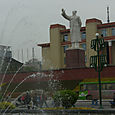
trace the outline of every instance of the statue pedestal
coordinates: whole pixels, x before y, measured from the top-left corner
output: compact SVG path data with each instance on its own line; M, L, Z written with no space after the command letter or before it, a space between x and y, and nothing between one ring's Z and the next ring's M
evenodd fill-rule
M67 49L66 52L66 68L74 68L85 67L85 51L83 49L77 48L72 49L74 48L69 48L71 49Z

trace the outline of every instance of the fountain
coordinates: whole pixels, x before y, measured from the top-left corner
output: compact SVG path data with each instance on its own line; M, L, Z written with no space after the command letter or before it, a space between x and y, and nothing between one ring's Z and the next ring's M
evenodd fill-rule
M53 81L54 74L52 70L49 74L46 74L42 72L41 73L39 72L32 74L24 78L12 91L6 101L8 101L11 97L12 95L21 84L25 82L24 81L30 78L34 78L33 79L37 77L38 77L38 80L42 78L49 77L50 78L48 82L49 87L51 88L51 86L53 91L55 87L54 83L55 85L56 81L57 83L60 81L56 80ZM3 95L1 100L3 100L4 97L6 92L7 92L8 89L13 80L16 75L17 73L18 75L19 70L23 67L21 66L18 70L17 72L16 70L16 72L13 76L8 85ZM10 104L5 110L3 114L4 115L8 110L10 106ZM13 102L12 100L12 104L16 102L15 101L18 99L19 95ZM2 83L5 77L5 74L2 80ZM60 72L62 73L59 73L60 76L63 72ZM58 73L56 77L57 79L58 77ZM23 92L21 95L24 94ZM3 112L2 109L1 112ZM53 88L52 86L53 84ZM43 111L42 109L41 111Z
M32 75L27 76L14 87L14 90L13 88L10 94L7 98L6 100L5 99L4 97L6 93L7 92L9 87L12 83L14 79L18 73L24 65L22 65L22 66L18 68L18 69L14 74L8 84L2 96L1 102L2 101L4 100L7 102L9 101L13 94L19 86L22 86L20 85L24 83L24 81L26 81L28 79L32 79L37 78L38 82L39 81L42 79L47 79L48 81L48 85L47 90L51 91L52 92L56 91L58 89L56 88L61 89L61 85L59 79L58 81L58 77L60 77L64 72L63 70L58 72L54 71L50 71L45 73L46 72L39 72L31 74ZM2 108L0 112L2 112L0 113L4 115L8 113L6 112L12 113L17 111L17 113L20 112L24 112L26 110L27 114L29 112L35 112L35 111L37 112L45 115L47 112L47 115L49 111L48 110L44 110L39 108L36 110L31 110L24 109L19 111L19 110L16 109L18 108L11 110L9 110L9 109L11 105L10 104L7 108L3 109ZM1 81L1 84L5 82L4 81L8 68L11 63L11 59L10 59L5 71ZM15 104L16 100L21 96L27 92L24 92L21 94L12 101L10 102L13 104ZM64 110L61 110L61 114L62 112ZM57 110L53 111L54 112Z
M55 91L57 86L59 85L59 86L62 86L58 84L60 83L58 82L60 81L56 79L63 73L63 71L55 75L55 81L53 78L55 73L52 71L49 72L51 73L46 74L42 72L38 72L30 75L26 77L18 84L17 85L14 89L13 88L10 94L7 98L6 100L5 97L5 96L8 90L14 79L20 70L23 68L24 64L22 66L18 68L18 69L14 74L8 84L4 92L3 93L2 97L1 98L1 102L3 101L7 101L5 102L9 101L9 100L12 96L13 94L20 85L24 83L24 81L25 81L30 78L34 79L35 78L37 77L39 82L39 79L46 78L50 79L48 81L48 88L53 91ZM0 84L1 85L3 84L7 73L7 71L11 63L12 59L13 58L10 58L5 70L1 79ZM0 66L0 72L1 72L5 58L7 49L5 49L5 52L4 52ZM0 110L1 114L3 113L3 115L7 114L6 113L9 109L11 105L9 105L5 110L3 109ZM14 104L18 98L26 93L27 92L22 92L22 94L21 94L10 103ZM45 115L44 110L40 109L40 112L44 114ZM10 111L10 113L16 110L14 109L15 110Z
M58 77L63 74L63 71L59 72L61 73L56 74L52 71L49 72L51 73L46 74L42 72L38 72L25 77L18 85L17 83L17 86L13 88L10 94L7 98L7 99L4 98L8 90L14 79L18 73L22 68L24 65L24 64L19 68L18 69L14 74L8 84L4 92L3 93L1 100L1 101L6 100L4 101L9 101L9 100L12 96L13 94L20 85L24 83L25 80L26 82L26 80L31 78L33 79L37 77L39 82L39 79L46 78L50 79L48 81L48 88L52 91L56 91L57 86L59 90L61 87L61 85L59 83ZM2 78L0 82L0 85L3 84L6 76L7 72L8 69L10 64L11 64L12 58L10 58L10 59L4 73ZM5 25L7 25L7 20L10 13L9 13L5 21L5 23L4 27L2 31L1 38L5 37L4 36L5 29ZM4 54L2 58L3 58L1 62L0 69L0 73L1 71L3 66L4 60L6 53L6 49L4 53ZM8 110L9 110L10 106L10 104L5 110L1 109L1 114L5 115ZM18 98L26 93L27 92L22 92L22 94L21 94L12 101L11 103L14 104ZM43 111L41 108L40 113L43 113L45 115L44 109ZM9 112L11 113L16 110L12 110L12 111ZM20 21L19 23L15 26L19 25ZM13 32L15 30L14 28ZM55 80L54 78L55 75Z
M25 80L29 78L33 78L36 77L35 74L31 74L33 75L28 76L23 80L15 87L6 101L10 98L11 98L12 95L15 91ZM9 109L10 105L9 105L5 111L4 112L4 113ZM13 104L18 98L18 97L12 102ZM3 115L4 115L4 114L3 113Z
M4 100L7 101L11 98L12 95L15 91L23 82L29 78L35 78L36 76L36 74L33 74L28 76L24 79L13 89L11 93L7 99L8 100ZM15 102L20 96L24 94L23 92L22 94L17 97L12 103L12 104L15 103ZM10 105L5 109L5 112L4 110L3 114L4 115L7 110L9 109ZM14 78L13 76L13 79L12 78L8 86L12 83L12 82ZM8 87L7 87L5 91L3 96L4 96L6 92L8 89ZM13 75L15 76L17 73L17 72ZM3 99L3 97L1 98ZM2 113L2 110L1 111Z
M8 84L4 92L3 93L1 100L2 102L3 100L7 102L11 98L13 94L20 85L24 83L25 80L26 82L26 80L31 78L33 79L37 77L39 82L39 79L46 78L50 79L48 81L48 85L47 89L49 89L54 92L54 91L58 90L56 88L58 87L59 90L61 88L61 84L59 82L58 77L60 77L63 73L63 71L62 71L58 73L53 72L55 71L50 71L50 72L46 74L43 72L38 72L25 77L18 85L17 83L17 86L13 88L10 94L7 98L7 99L4 98L8 90L14 79L18 73L22 68L24 65L24 63L22 66L18 68L18 69L14 74ZM11 57L7 65L4 73L2 78L0 82L0 84L3 84L7 73L7 71L11 63L12 59ZM0 110L1 114L5 115L9 110L10 106L10 105L4 110L5 109L1 109L1 112ZM3 66L4 60L6 53L6 49L4 53L4 54L2 58L3 58L1 62L0 69L0 73L1 71ZM18 98L26 93L27 92L22 92L19 96L14 99L11 103L14 104ZM38 113L39 112L45 115L46 113L45 114L44 110L40 109L39 109ZM10 110L10 114L11 113L14 111L15 111L15 109L13 110ZM54 78L55 76L55 80Z
M2 97L1 102L6 93L8 89L16 75L23 66L23 64L16 72L13 76L8 85ZM4 79L5 78L5 74L3 78ZM3 80L2 81L3 83Z

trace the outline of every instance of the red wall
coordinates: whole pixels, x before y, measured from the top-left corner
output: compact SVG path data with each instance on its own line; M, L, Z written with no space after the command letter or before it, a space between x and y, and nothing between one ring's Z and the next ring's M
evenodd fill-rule
M43 74L43 77L37 76L39 77L34 78L30 78L24 81L27 82L31 82L46 81L50 79L51 81L51 79L66 80L81 80L85 78L98 78L98 73L92 68L70 68L72 69L67 68L69 69L64 69L49 71L45 71L42 73L46 73L44 74L48 76L44 76ZM103 78L106 77L104 78L108 77L107 78L111 77L114 78L115 76L115 66L111 66L104 68L102 72L101 73L101 77ZM36 74L38 72L30 72L28 73L20 73L16 74L16 75L13 80L14 83L18 83L22 81L24 79L30 75L32 75L34 73ZM9 82L14 75L15 74L6 74L4 81L7 82ZM0 76L0 79L2 79L3 75L2 73ZM52 76L48 77L49 73Z

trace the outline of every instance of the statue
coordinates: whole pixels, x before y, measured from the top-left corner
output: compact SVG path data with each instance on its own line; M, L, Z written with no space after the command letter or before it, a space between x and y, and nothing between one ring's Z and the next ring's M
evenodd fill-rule
M72 45L72 48L79 48L79 41L81 41L81 36L80 29L82 24L81 21L80 17L76 15L77 11L72 11L72 16L69 16L66 14L64 9L62 9L62 16L66 19L70 21L70 33Z

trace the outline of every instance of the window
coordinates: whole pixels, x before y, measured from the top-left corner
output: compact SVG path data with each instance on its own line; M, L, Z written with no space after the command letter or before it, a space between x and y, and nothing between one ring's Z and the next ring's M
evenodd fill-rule
M100 33L104 36L102 37L105 37L107 36L107 32L106 29L102 29L102 33Z
M112 84L107 84L107 90L111 90L112 88Z
M88 90L97 90L98 89L97 84L88 84Z
M102 90L106 90L107 89L107 85L106 84L102 84L102 88L101 86Z
M68 35L64 35L63 42L69 41L68 40Z
M83 85L80 85L80 91L84 91Z
M82 44L82 47L85 51L86 49L86 44Z
M81 40L87 39L86 38L86 32L81 32Z
M114 90L115 90L115 84L113 82L111 85L111 89Z
M64 47L64 52L65 54L66 50L69 46L67 45L65 46Z
M110 84L106 83L108 84L102 84L102 89L105 90L115 90L115 83L108 83Z
M87 90L87 85L86 84L82 84L81 86L80 84L80 90L83 91Z
M112 28L112 36L115 36L115 28Z

